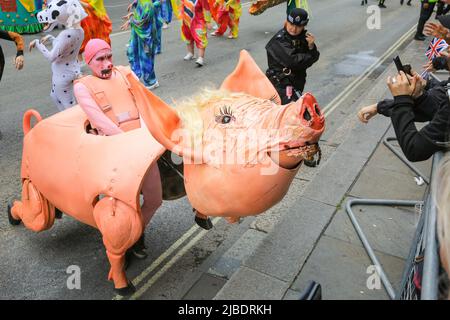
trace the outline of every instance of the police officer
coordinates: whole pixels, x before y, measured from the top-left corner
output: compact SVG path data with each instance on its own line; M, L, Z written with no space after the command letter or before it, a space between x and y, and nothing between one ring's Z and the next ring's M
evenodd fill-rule
M439 0L421 0L421 10L416 33L414 38L415 40L424 41L426 37L423 33L423 30L426 22L431 16L433 12L435 6L437 1Z
M319 53L315 44L315 37L304 28L309 21L307 12L303 9L299 8L294 8L288 15L285 23L285 27L281 30L270 40L266 46L268 61L268 68L266 74L276 89L279 94L283 104L295 101L300 97L304 88L306 80L306 69L312 66L319 58Z

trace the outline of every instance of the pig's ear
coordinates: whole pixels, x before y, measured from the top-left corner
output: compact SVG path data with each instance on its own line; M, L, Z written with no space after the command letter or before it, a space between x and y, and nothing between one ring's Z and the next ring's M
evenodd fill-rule
M234 71L225 79L220 88L233 92L243 92L259 98L268 99L273 101L278 104L281 104L281 100L275 88L250 55L246 50L241 50L238 64Z
M130 83L141 118L152 135L159 143L169 150L185 159L188 158L194 161L201 161L203 155L194 153L194 150L184 146L183 139L183 133L182 122L174 108L171 107L150 91L141 83L135 77L132 73L128 73L127 79Z
M162 100L147 89L136 79L132 73L128 73L127 79L130 83L133 91L136 102L141 118L145 123L147 127L155 139L166 148L170 150L173 150L178 141L176 141L174 132L181 127L181 121L174 109L168 105Z

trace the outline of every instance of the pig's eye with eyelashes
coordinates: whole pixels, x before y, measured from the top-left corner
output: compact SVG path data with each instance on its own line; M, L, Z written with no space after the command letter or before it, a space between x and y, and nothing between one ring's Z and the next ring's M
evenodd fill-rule
M232 121L235 121L235 117L233 115L230 107L221 107L219 115L218 115L215 116L215 121L220 124L228 124Z

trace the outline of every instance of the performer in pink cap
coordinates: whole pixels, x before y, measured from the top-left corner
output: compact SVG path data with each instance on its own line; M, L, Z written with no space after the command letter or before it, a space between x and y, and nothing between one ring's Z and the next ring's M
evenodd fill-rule
M86 114L90 122L91 132L102 135L114 135L139 128L146 125L141 120L134 97L131 92L127 76L131 75L138 79L129 67L113 65L111 45L100 39L91 39L87 44L85 50L85 60L93 74L75 80L74 91L77 101ZM144 224L147 225L151 218L162 202L162 192L159 169L156 162L148 171L142 187L142 192L144 196L144 202L141 208ZM129 250L137 257L143 259L147 257L145 250L144 233L141 239Z

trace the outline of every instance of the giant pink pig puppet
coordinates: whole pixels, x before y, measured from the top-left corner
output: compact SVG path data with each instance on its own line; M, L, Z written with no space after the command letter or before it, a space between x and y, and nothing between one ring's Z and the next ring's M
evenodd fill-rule
M124 271L125 253L140 237L145 227L140 211L139 196L143 179L149 167L168 149L182 157L184 161L184 181L188 199L194 208L206 216L223 216L234 222L241 217L260 214L283 199L304 158L311 159L318 150L317 143L324 130L324 118L314 97L308 93L296 102L286 105L278 105L279 97L275 89L247 52L242 50L237 68L227 77L218 91L197 98L175 110L149 91L133 77L129 77L140 114L147 127L112 136L100 136L87 133L88 121L79 105L43 120L35 110L27 111L24 117L24 142L22 162L22 200L14 202L8 213L11 224L23 222L26 227L37 232L49 229L54 223L55 207L78 220L100 230L111 267L108 278L113 281L116 289L133 288ZM39 122L31 129L30 121L33 115ZM226 157L231 153L235 153L241 159ZM237 142L246 137L246 144Z

